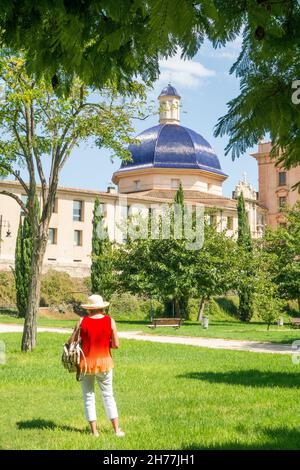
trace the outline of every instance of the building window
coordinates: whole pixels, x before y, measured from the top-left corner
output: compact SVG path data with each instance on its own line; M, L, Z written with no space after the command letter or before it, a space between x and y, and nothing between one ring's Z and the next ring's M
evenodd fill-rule
M73 220L76 221L83 221L83 201L75 200L73 202Z
M48 233L48 244L56 244L57 242L57 229L55 228L49 228Z
M53 203L53 213L57 213L58 211L58 200L56 197Z
M140 189L140 180L135 180L134 183L134 187L135 191L139 191Z
M279 178L278 182L279 186L283 186L286 185L286 172L284 171L280 171L278 174L278 178Z
M264 226L265 224L265 218L264 214L258 213L257 216L257 225L260 226Z
M286 204L286 197L284 196L280 197L279 198L279 207L281 208L285 206Z
M215 226L216 226L216 224L217 220L216 215L214 215L210 214L209 216L208 214L208 225Z
M82 244L82 231L80 230L74 230L74 245L77 246L81 246Z
M227 219L227 229L229 230L233 230L233 218L232 216L228 216Z
M178 179L171 179L171 188L174 189L178 189L180 184L180 180Z

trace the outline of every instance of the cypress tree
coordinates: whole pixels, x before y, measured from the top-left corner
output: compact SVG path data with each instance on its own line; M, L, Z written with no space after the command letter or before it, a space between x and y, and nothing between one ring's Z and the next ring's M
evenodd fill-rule
M237 242L246 253L249 260L252 256L252 245L251 234L246 211L245 207L245 203L243 193L242 191L238 199L237 211L238 213L238 238ZM239 316L241 321L248 322L250 321L253 315L253 294L250 283L244 282L241 287L239 291ZM247 278L252 277L251 266L250 261L245 268Z
M175 195L174 202L181 205L182 207L184 204L184 194L182 184L180 180L180 182L179 187Z
M18 231L16 243L15 258L15 269L16 301L19 317L25 317L27 308L29 284L30 284L30 272L32 252L32 231L28 217L25 217L22 224L22 217L20 217L20 221Z
M92 258L91 271L91 287L92 293L101 295L107 299L113 294L113 275L112 244L109 238L107 230L104 224L104 218L99 197L95 201L93 215L92 251L91 258Z
M237 240L239 245L245 247L247 250L252 251L252 243L250 229L247 216L244 198L243 193L242 191L238 198L237 212L238 214L238 240Z
M187 317L188 303L188 298L181 296L172 300L172 304L167 303L166 307L166 311L170 313L170 305L172 309L171 315L174 311L175 316L180 316ZM179 187L175 195L174 199L174 203L180 206L180 208L176 207L175 210L180 210L179 215L181 224L182 238L185 235L184 230L184 193L181 181L180 182Z

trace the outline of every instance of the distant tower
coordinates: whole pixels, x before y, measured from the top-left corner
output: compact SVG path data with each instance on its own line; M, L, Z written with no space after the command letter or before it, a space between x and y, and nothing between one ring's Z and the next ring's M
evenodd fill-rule
M160 103L159 122L161 124L180 124L179 110L180 112L180 100L181 98L174 87L169 83L167 87L164 88L158 98Z

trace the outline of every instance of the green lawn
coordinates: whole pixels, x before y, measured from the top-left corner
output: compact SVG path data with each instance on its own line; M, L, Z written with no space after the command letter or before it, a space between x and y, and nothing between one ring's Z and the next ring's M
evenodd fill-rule
M0 382L1 398L0 407L0 449L244 449L300 449L299 408L300 365L293 365L290 356L214 350L179 345L159 344L123 340L121 349L114 352L115 364L115 393L120 414L122 427L127 432L124 439L116 439L104 415L100 398L98 393L98 419L101 437L96 439L88 434L84 417L80 387L73 374L68 374L60 364L61 348L64 338L59 334L42 333L38 334L38 348L32 353L23 354L19 352L21 334L1 334L7 348L7 364L0 366Z
M260 322L252 322L248 324L244 324L238 321L228 320L210 321L209 328L204 330L198 322L185 322L180 329L176 329L167 327L152 329L148 327L149 321L135 321L121 321L117 322L119 331L128 331L132 330L139 331L149 334L165 335L207 337L244 340L263 341L278 343L291 343L295 340L300 339L300 329L292 329L288 324L281 327L273 324L268 332L266 325ZM77 320L51 319L41 317L38 321L39 326L62 327L73 328ZM23 324L23 320L15 316L6 314L0 314L0 323L12 323Z
M76 323L76 320L64 320L62 314L62 319L51 319L44 317L40 317L38 320L38 324L39 326L62 327L73 328ZM19 318L14 311L0 311L0 323L18 324L22 324L24 323L24 319L23 318Z

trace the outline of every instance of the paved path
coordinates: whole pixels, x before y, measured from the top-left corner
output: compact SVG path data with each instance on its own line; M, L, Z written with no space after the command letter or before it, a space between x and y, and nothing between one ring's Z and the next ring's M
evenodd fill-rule
M291 344L278 344L263 342L248 341L211 338L194 337L153 335L137 331L129 331L125 332L119 332L118 334L120 338L163 343L189 345L199 347L203 347L215 349L220 349L237 350L263 353L290 354L299 353L299 350L293 349ZM10 324L0 324L0 333L18 332L22 332L23 328L22 325ZM68 335L73 331L67 328L43 327L38 327L38 332L49 332L62 333Z

